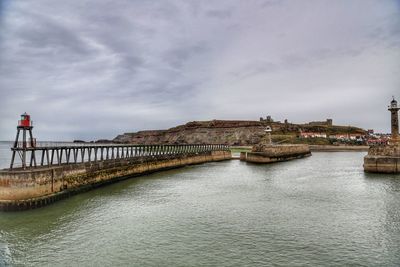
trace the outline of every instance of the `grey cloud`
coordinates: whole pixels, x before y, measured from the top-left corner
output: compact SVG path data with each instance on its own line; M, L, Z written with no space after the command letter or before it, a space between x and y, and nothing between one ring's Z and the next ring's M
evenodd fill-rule
M234 76L240 79L244 79L249 78L253 76L262 74L266 75L278 71L280 67L278 64L272 62L260 61L255 61L257 62L253 62L249 63L244 67L237 70L231 73Z
M60 55L67 54L69 57L74 56L89 56L94 50L86 43L71 29L54 19L30 12L22 12L24 23L17 28L14 34L20 37L19 44L21 48L38 53L39 55L45 53L56 53Z
M183 64L188 61L191 57L198 56L206 52L208 48L206 47L208 46L203 43L199 43L197 44L178 47L166 52L164 57L166 62L172 66L173 67L178 69L182 68Z
M111 138L120 133L144 129L166 128L194 119L257 119L260 115L270 114L279 119L287 118L296 122L332 117L337 122L387 131L386 112L387 99L393 94L398 94L400 61L400 48L399 5L396 1L305 1L183 1L177 0L155 1L133 1L79 0L61 1L44 0L40 1L0 1L0 140L14 137L15 123L20 113L26 111L32 114L36 124L35 131L40 139L53 140ZM363 5L363 12L359 12L359 5ZM356 116L357 111L365 116ZM282 108L283 101L287 108Z
M270 0L266 1L262 1L261 6L263 8L268 8L282 5L284 1L280 0Z
M210 10L205 13L207 17L213 18L224 19L230 18L232 14L232 11L230 10Z

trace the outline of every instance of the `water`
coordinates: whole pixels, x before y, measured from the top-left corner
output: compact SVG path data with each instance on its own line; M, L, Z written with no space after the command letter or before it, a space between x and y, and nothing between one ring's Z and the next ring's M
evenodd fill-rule
M0 169L7 168L10 166L11 155L11 151L10 149L13 143L11 142L4 141L0 141Z
M365 175L362 170L362 159L365 154L360 152L328 153L321 152L305 159L269 165L257 165L247 164L236 160L192 166L131 179L69 198L44 208L19 213L0 213L0 265L53 266L271 266L400 266L400 175Z

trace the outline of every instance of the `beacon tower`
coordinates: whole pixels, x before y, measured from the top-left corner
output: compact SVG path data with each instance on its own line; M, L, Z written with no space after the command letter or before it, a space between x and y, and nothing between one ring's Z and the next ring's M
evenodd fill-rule
M28 152L30 152L30 166L34 162L36 166L35 150L31 148L35 148L36 144L32 134L33 124L29 115L25 111L25 113L21 115L21 120L18 121L17 132L15 141L12 148L11 147L12 153L12 157L10 167L12 170L14 163L16 153L21 158L22 168L25 169L27 165L27 160ZM22 141L19 141L21 130L22 132ZM29 134L29 139L27 142L27 134Z
M399 125L398 112L400 109L400 108L397 104L397 102L393 96L393 100L392 100L388 109L391 113L391 144L396 144L400 143L399 129Z

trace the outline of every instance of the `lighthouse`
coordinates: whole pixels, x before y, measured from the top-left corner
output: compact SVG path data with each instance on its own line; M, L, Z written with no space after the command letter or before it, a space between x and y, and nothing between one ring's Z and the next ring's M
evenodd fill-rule
M391 113L391 143L394 144L399 144L400 142L399 129L399 125L398 112L400 109L400 108L397 103L397 102L393 96L393 99L388 107L388 109Z
M21 119L18 121L16 138L13 147L11 148L12 152L12 157L10 167L11 170L14 164L15 156L17 153L21 160L22 164L22 168L25 169L27 165L27 152L30 151L30 166L34 162L36 167L35 149L33 149L36 145L35 139L33 137L32 131L33 127L33 123L30 116L26 112L21 115ZM22 138L21 143L19 140L21 131L22 133ZM29 134L29 139L27 142L27 134Z

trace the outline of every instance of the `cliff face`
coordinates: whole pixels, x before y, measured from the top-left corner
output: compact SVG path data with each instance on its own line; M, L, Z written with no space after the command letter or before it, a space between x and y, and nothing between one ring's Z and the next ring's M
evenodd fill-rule
M206 121L204 122L189 122L189 123L165 130L140 131L135 133L127 133L117 136L113 141L115 142L141 144L203 144L201 143L216 144L247 145L257 143L260 141L261 137L265 135L264 131L265 127L261 122L253 121Z
M315 131L319 132L323 131L335 133L344 131L352 133L366 134L364 130L353 127L314 125L304 125L287 123L255 121L236 121L214 120L212 121L198 121L192 122L165 130L159 130L141 131L134 133L127 133L117 136L113 141L119 143L146 144L214 144L241 145L253 145L259 143L265 135L264 131L267 125L272 127L273 133L288 134L298 135L300 128L304 131Z

